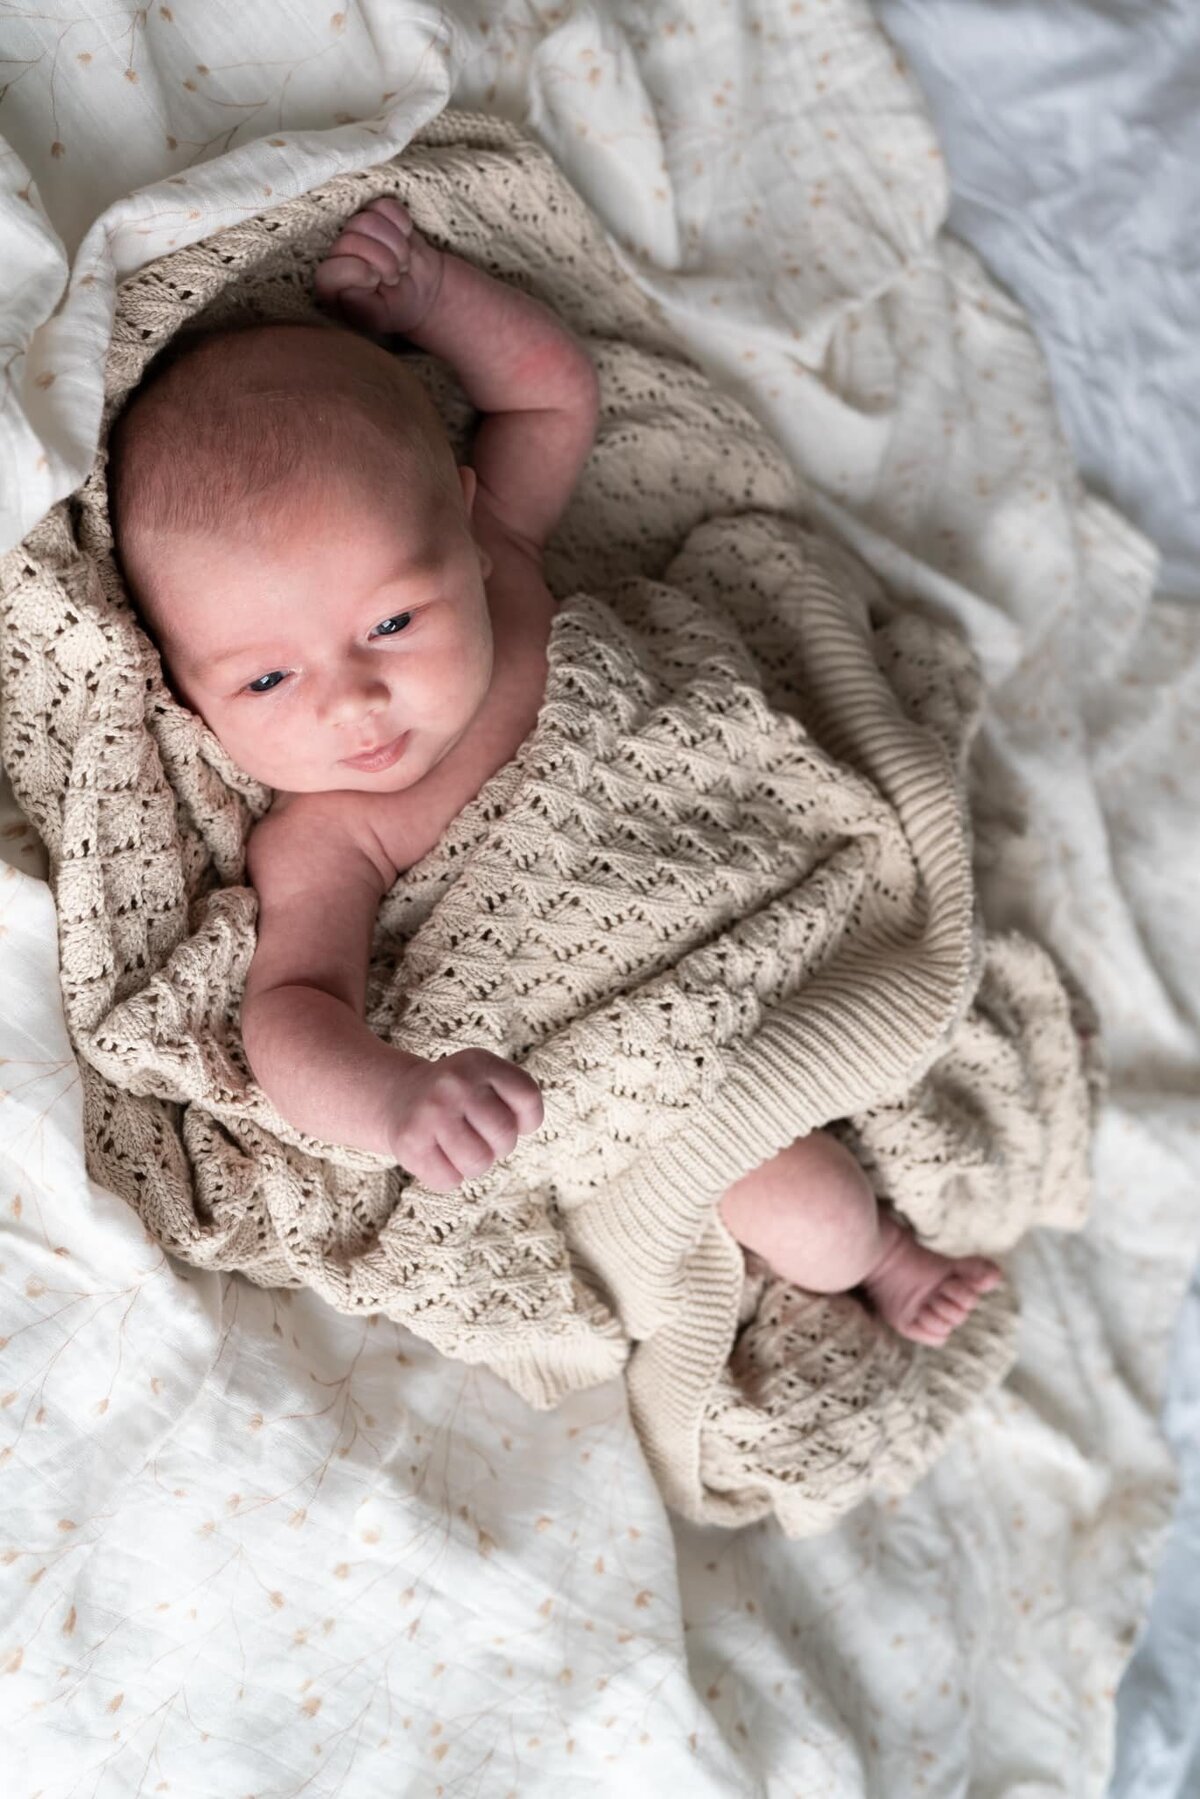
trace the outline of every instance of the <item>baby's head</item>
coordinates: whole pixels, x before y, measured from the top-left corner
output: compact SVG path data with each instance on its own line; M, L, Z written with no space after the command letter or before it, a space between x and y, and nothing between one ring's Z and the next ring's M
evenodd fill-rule
M493 643L484 584L490 564L471 533L474 472L457 466L441 421L419 382L393 355L347 330L318 324L258 326L211 334L165 363L132 397L110 440L109 484L114 533L126 579L181 699L201 715L236 763L267 786L297 793L344 789L391 792L413 785L462 737L488 692ZM385 769L354 767L347 759L403 738L399 756Z

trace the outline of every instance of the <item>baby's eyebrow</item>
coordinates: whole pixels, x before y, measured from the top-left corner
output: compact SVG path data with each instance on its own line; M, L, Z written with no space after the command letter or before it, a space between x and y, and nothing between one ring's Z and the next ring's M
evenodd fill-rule
M269 655L269 649L251 646L224 653L218 656L204 659L196 665L197 672L212 672L233 662L256 661Z

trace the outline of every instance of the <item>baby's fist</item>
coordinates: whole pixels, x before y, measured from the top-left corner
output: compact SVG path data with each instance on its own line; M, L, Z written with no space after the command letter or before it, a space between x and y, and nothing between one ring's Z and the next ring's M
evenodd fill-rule
M405 206L391 197L376 199L350 220L314 273L316 296L327 306L342 311L356 325L380 333L404 333L416 330L438 299L443 273L442 255L417 230Z
M392 1154L402 1167L434 1191L450 1192L465 1179L478 1178L498 1160L510 1154L520 1136L540 1129L545 1110L537 1083L523 1069L483 1049L466 1049L432 1062L423 1061L397 1078L391 1109L390 1132Z

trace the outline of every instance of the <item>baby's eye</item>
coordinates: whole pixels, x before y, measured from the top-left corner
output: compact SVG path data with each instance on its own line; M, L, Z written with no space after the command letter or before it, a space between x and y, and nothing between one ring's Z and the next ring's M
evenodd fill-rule
M404 612L384 620L377 628L378 632L383 635L395 635L402 631L410 621L412 616L411 612Z
M281 671L273 671L247 685L246 691L253 693L265 693L271 691L284 677ZM265 685L261 683L268 683L271 685Z

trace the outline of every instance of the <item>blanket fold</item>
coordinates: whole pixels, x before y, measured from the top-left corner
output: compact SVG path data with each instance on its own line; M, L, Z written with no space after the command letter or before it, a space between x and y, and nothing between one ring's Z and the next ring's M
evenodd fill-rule
M1076 999L1037 945L984 936L976 916L964 774L981 695L973 659L954 631L890 603L866 568L807 527L796 477L761 427L683 357L577 197L538 146L501 121L446 112L395 161L329 186L140 271L119 293L103 433L156 350L183 328L311 313L311 270L348 215L376 194L399 194L431 239L538 293L589 345L601 377L598 443L546 560L556 599L544 700L532 734L382 902L372 945L366 1019L379 1035L431 1058L474 1044L521 1062L543 1088L546 1122L503 1163L449 1195L433 1194L383 1158L310 1139L283 1121L251 1076L238 1033L239 1002L254 946L255 896L244 884L244 839L271 799L171 695L113 565L102 454L80 495L51 514L0 568L0 746L19 800L47 843L59 918L64 1005L83 1071L89 1170L129 1201L171 1253L269 1285L308 1285L340 1309L385 1311L451 1354L490 1366L537 1406L624 1371L642 1441L670 1504L696 1519L735 1524L772 1512L795 1535L825 1528L870 1490L901 1492L926 1469L962 1413L1011 1363L1013 1298L994 1292L942 1351L894 1338L854 1296L807 1296L742 1256L715 1210L725 1187L802 1133L829 1124L851 1145L883 1195L933 1247L1002 1254L1030 1225L1083 1222L1094 1073ZM471 413L448 371L423 359L416 366L464 453Z

